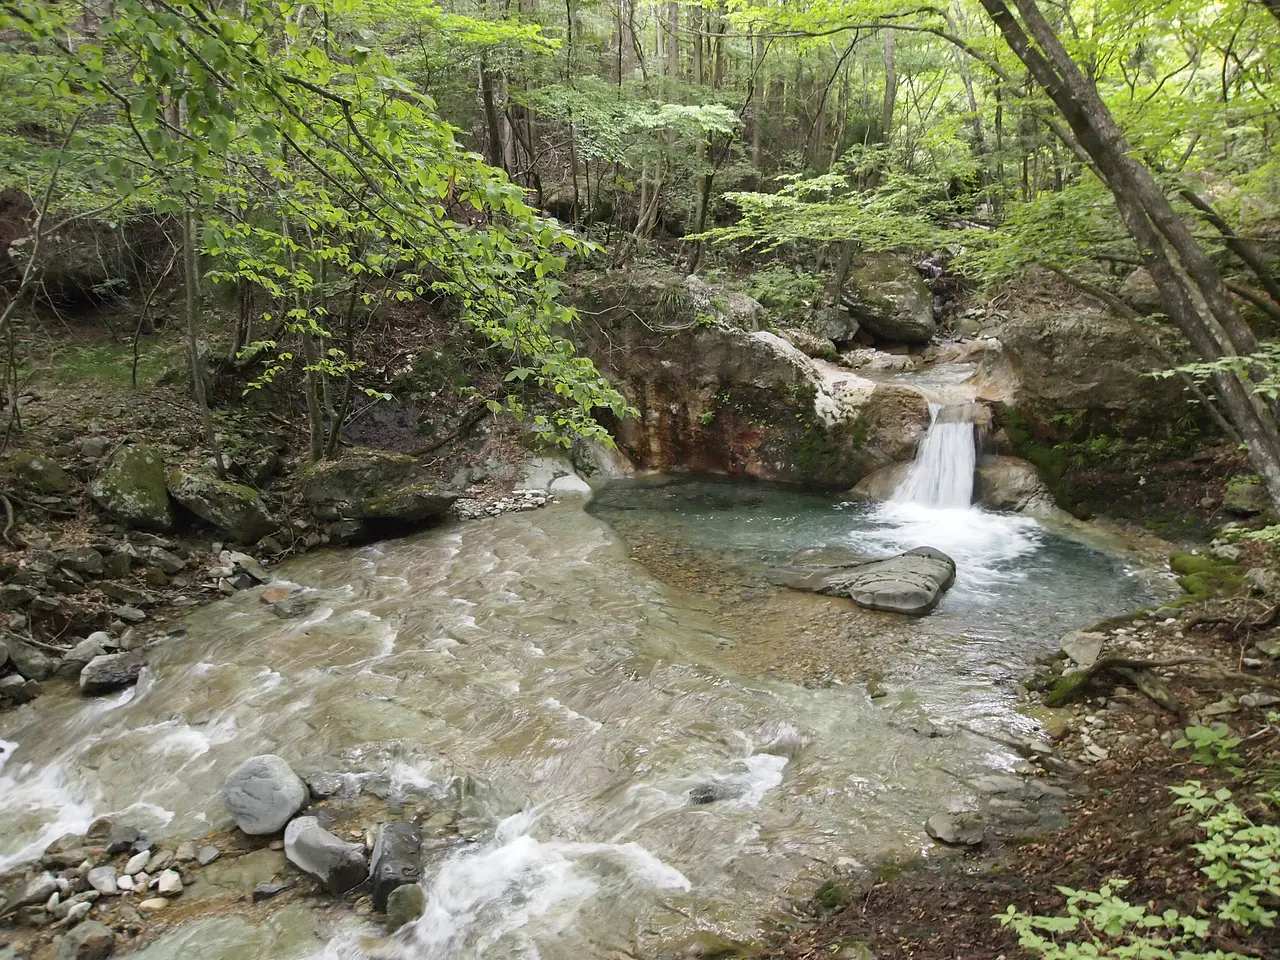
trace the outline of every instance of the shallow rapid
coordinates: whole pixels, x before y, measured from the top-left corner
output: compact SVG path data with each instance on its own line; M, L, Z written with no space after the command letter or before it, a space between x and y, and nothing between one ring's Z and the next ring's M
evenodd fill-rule
M313 589L317 604L303 619L279 620L250 591L194 612L184 634L155 647L137 690L93 701L54 692L0 718L0 865L14 864L103 814L117 814L160 837L191 838L228 825L219 790L227 774L250 754L279 752L300 772L337 771L387 779L392 797L466 790L475 838L429 873L427 915L378 954L425 960L479 957L603 958L681 953L695 943L754 939L785 897L804 895L841 860L862 861L924 849L923 821L935 811L967 805L972 779L1013 759L1002 747L968 729L1030 728L1017 710L1016 670L1064 632L1147 600L1144 583L1114 557L1056 538L1032 520L904 503L867 507L769 486L692 482L614 484L586 512L572 503L448 528L359 550L316 553L282 567L278 575ZM909 639L892 696L874 704L860 686L803 686L748 669L725 652L737 639L701 598L658 580L630 555L646 537L716 558L723 571L751 576L801 549L826 546L886 554L925 542L952 554L961 569L956 585L933 616L917 624L879 617ZM359 957L375 928L352 916L337 923L293 904L259 927L229 916L196 920L139 955L150 958ZM717 802L694 802L710 785Z

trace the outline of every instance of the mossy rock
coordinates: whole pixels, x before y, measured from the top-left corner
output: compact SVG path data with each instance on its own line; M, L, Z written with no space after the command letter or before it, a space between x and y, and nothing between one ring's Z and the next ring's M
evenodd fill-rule
M829 880L817 889L814 895L814 900L826 910L833 911L840 909L848 902L848 894L844 887L833 880Z
M90 492L94 501L112 517L133 527L160 532L170 532L177 526L177 516L166 486L164 459L158 451L146 443L119 449L105 470L91 485Z
M1235 476L1227 483L1223 498L1223 509L1234 514L1251 516L1271 512L1271 503L1267 490L1257 476Z
M419 523L441 519L457 498L456 491L431 483L407 485L373 497L355 506L355 512L360 519L388 522Z
M1178 583L1186 594L1176 602L1181 605L1198 602L1240 589L1246 583L1239 565L1218 560L1206 554L1194 554L1183 552L1174 552L1170 557L1170 568L1178 577Z
M417 468L416 462L411 456L370 449L356 449L338 459L320 462L308 469L303 478L303 490L308 503L314 507L325 504L359 504L408 482Z
M280 524L271 514L256 490L251 487L221 480L211 475L172 467L165 475L168 491L177 502L197 516L228 534L240 543L254 543L278 529Z
M8 456L4 471L11 475L19 488L29 490L38 494L55 496L67 493L72 489L73 483L71 477L60 465L50 458L28 451L15 451Z
M1043 699L1046 706L1051 707L1061 707L1081 698L1087 693L1091 683L1086 671L1081 670L1076 672L1064 674L1051 683Z

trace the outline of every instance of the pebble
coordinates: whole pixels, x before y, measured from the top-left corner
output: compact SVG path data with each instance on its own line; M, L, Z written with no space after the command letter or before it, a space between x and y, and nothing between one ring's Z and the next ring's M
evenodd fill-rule
M177 848L174 859L179 862L189 862L197 859L197 849L195 843L191 841L183 841Z
M68 927L75 925L86 917L92 908L93 904L86 901L82 901L71 905L66 911L65 916L66 923Z
M125 891L132 891L135 886L135 881L133 877L129 875L124 875L117 878L117 885L120 890Z
M157 912L164 909L169 905L169 901L162 897L156 897L141 901L138 905L139 909L151 912Z
M161 851L156 853L151 857L146 865L147 872L153 875L165 870L175 861L175 854L171 851Z
M175 896L179 894L183 891L183 885L180 874L176 871L172 870L166 870L157 878L157 889L160 894L164 896Z
M150 875L144 871L136 874L134 878L135 884L135 888L144 888L151 883L152 879Z

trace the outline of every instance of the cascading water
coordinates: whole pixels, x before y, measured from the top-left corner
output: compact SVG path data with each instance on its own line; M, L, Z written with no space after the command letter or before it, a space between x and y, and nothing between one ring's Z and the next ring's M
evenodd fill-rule
M977 404L942 405L930 403L931 422L908 474L893 496L894 502L913 503L940 508L966 508L972 503L976 459L975 428L981 408Z

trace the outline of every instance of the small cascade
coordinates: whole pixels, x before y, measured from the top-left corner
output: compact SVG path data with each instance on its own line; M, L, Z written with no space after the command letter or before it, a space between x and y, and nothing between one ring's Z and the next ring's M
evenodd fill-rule
M986 409L978 404L943 405L930 403L931 422L906 478L893 494L893 501L949 508L968 507L972 501L977 454L975 428L987 418Z

